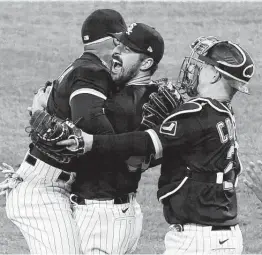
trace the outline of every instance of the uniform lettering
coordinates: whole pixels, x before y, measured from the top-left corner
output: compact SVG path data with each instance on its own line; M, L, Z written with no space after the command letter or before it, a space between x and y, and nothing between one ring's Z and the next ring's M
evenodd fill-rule
M225 122L227 127L229 138L231 140L232 140L234 135L233 132L233 127L232 123L229 118L226 118Z
M225 144L228 140L232 140L234 136L234 133L233 126L229 118L226 118L225 121L225 123L221 121L216 125L217 129L220 139L221 143ZM226 134L223 130L226 126L227 133Z
M227 159L232 159L233 156L235 151L235 148L232 144L228 151L227 155Z
M228 141L228 137L227 133L226 136L223 132L223 129L225 126L224 122L220 122L215 126L217 126L218 134L219 134L221 143L225 143Z
M230 160L227 165L225 169L224 168L224 173L226 173L232 170L233 168L233 164L232 159L235 152L235 148L234 145L231 145L227 153L227 159Z

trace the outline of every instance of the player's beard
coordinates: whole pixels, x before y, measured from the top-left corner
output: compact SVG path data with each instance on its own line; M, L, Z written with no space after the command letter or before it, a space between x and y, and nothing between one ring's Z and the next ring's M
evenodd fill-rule
M120 86L124 86L126 84L135 77L136 77L139 72L140 66L140 61L137 61L137 62L131 65L124 67L126 66L122 65L121 68L115 69L111 68L111 74L112 78L116 85Z

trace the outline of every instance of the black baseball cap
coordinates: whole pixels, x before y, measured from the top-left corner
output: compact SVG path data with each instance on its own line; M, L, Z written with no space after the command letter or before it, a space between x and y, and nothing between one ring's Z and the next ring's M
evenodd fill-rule
M116 33L125 31L127 28L126 24L121 14L118 12L114 10L110 9L98 9L89 15L84 22L82 26L81 35L83 43L88 43L105 37L108 36L108 33Z
M159 63L163 56L164 52L164 41L162 37L159 32L154 29L156 28L154 28L142 23L133 23L128 27L126 31L119 33L110 33L109 35L115 38L122 43L127 46L132 50L139 53L143 53L153 58L155 62Z

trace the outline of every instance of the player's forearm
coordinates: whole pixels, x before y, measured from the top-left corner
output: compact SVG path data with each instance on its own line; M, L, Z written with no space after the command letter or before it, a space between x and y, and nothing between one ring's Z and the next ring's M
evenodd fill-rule
M93 137L92 150L93 151L101 153L113 153L122 157L126 157L127 158L134 155L137 156L147 156L154 153L154 147L151 138L147 132L138 131L136 132L132 132L123 134L115 135L96 135Z
M80 120L77 125L80 128L84 131L88 133L97 134L113 134L114 130L111 124L104 113L103 109L105 100L101 98L91 94L80 94L74 97L73 98L70 103L71 105L71 110L72 120L75 121Z

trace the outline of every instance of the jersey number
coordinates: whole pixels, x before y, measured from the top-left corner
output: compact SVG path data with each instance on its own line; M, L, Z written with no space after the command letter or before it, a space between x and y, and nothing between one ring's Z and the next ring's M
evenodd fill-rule
M225 118L225 123L221 121L222 122L217 123L217 129L220 139L221 143L224 144L228 142L229 140L230 142L234 139L234 133L235 131L231 121L229 118ZM227 165L224 170L224 174L225 174L232 170L234 165L233 159L235 151L235 145L234 147L235 142L233 140L233 142L228 150L226 160L228 161ZM224 180L223 184L224 186L224 190L229 190L233 188L233 186L232 182L228 182ZM227 133L223 132L225 131L224 127L226 127Z

